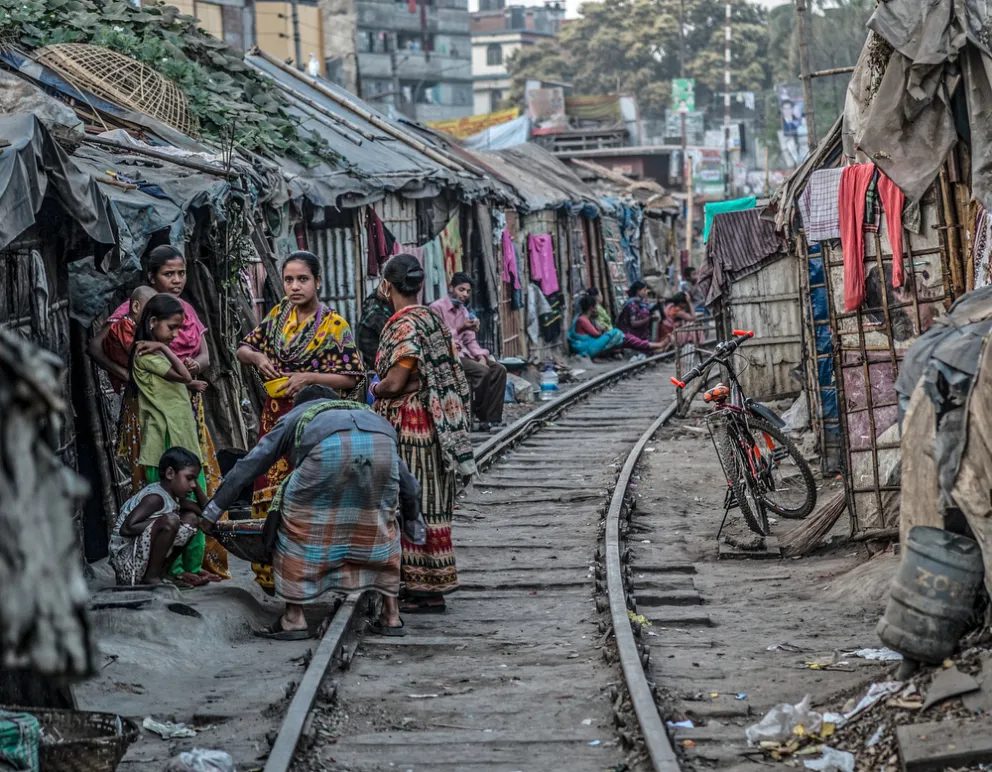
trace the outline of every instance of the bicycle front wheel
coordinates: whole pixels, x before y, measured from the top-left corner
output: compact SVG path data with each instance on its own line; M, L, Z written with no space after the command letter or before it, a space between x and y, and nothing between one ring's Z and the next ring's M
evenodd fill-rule
M715 437L721 463L726 474L728 483L747 526L755 533L762 536L768 535L770 530L763 502L760 496L758 485L737 431L726 425L715 430Z
M749 417L748 424L755 442L759 460L758 479L760 483L760 495L767 509L785 518L802 519L809 515L816 505L817 495L815 480L808 464L794 443L781 431L766 420Z

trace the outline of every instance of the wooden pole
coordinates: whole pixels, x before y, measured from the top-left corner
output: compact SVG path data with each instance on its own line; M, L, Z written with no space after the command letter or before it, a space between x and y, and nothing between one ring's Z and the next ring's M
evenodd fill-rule
M809 28L806 16L807 8L806 0L796 0L797 29L800 59L801 80L803 88L804 102L808 139L808 147L811 152L817 143L817 135L815 125L812 85L809 57Z
M687 191L686 238L686 247L687 256L691 259L692 242L693 214L694 203L693 200L693 171L691 162L687 157L686 169Z
M769 149L766 145L764 153L765 165L765 174L764 195L770 195L770 177L769 154Z

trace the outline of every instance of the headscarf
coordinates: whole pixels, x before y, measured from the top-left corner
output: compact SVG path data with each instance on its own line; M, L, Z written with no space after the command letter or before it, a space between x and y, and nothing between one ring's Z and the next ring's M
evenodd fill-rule
M419 395L432 418L441 445L446 466L464 475L471 475L476 471L470 436L470 389L463 370L459 363L450 331L437 314L425 306L409 306L394 314L383 331L376 366L380 376L384 376L389 369L403 359L414 357L423 386Z
M311 372L364 376L363 368L350 326L342 317L322 302L314 315L301 324L297 320L297 308L285 297L241 343L265 355L279 371L284 373Z

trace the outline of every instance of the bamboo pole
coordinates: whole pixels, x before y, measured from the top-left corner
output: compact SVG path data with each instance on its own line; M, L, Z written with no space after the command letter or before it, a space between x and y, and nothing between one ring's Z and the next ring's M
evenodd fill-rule
M470 171L484 177L484 173L476 167L451 160L425 144L376 116L368 110L323 85L319 80L292 68L277 58L256 47L249 52L250 55L257 56L283 71L298 79L320 93L353 112L387 134L430 158L450 170L458 172Z
M943 165L939 173L939 187L946 229L945 230L948 248L948 260L951 276L952 299L956 299L964 293L965 284L963 280L962 269L963 265L960 235L958 231L957 213L950 190L946 165Z
M806 118L808 141L809 149L815 148L817 144L817 135L815 126L813 96L809 59L809 28L806 16L807 8L806 0L795 0L799 43L799 52L801 76L804 99L804 107Z

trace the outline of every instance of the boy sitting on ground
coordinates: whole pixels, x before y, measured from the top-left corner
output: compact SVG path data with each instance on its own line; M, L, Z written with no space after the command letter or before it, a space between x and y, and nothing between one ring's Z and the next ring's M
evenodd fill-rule
M115 571L118 585L157 585L162 583L175 559L198 530L198 511L188 497L197 490L197 479L202 465L196 455L184 448L176 446L169 449L162 455L158 466L160 481L148 485L126 502L112 530L110 545L110 562Z

